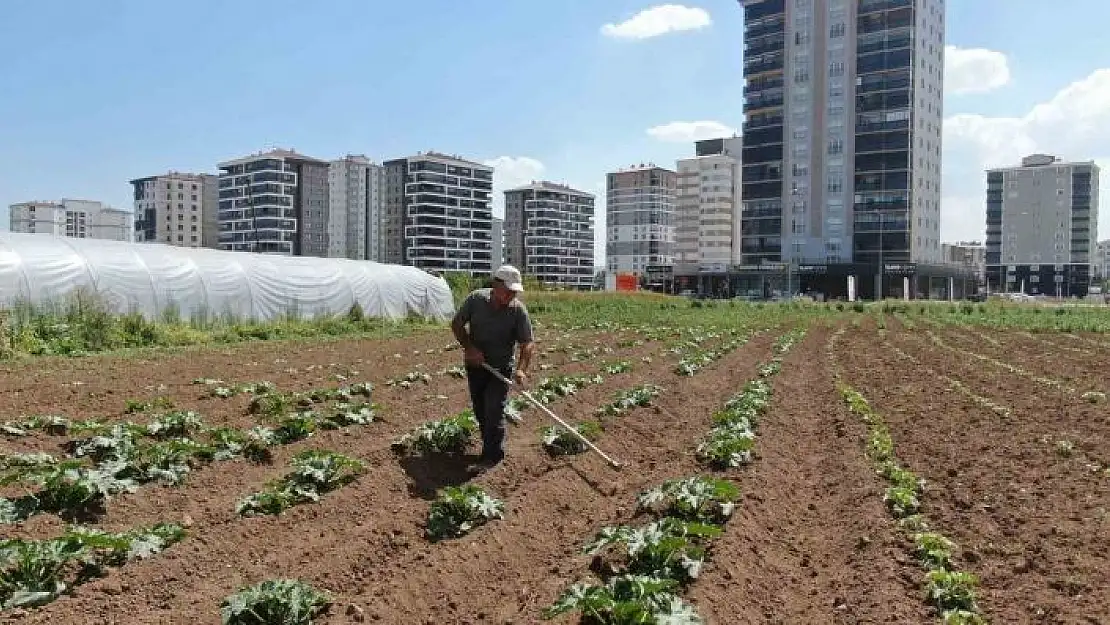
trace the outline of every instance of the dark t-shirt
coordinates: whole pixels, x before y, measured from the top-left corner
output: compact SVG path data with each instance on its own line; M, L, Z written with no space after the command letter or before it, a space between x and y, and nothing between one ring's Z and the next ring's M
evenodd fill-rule
M495 307L492 301L492 289L486 288L473 291L464 301L455 315L455 319L469 324L468 335L473 345L482 352L487 363L496 368L511 367L515 365L515 344L533 342L533 332L528 312L523 303L516 299L510 301L509 305L499 309Z

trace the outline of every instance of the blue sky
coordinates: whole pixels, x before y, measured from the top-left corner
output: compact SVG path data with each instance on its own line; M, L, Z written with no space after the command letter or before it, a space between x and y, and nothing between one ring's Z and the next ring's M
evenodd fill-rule
M600 193L606 170L648 161L673 167L675 159L692 154L691 138L742 124L742 11L735 0L704 0L616 30L643 35L668 25L659 36L615 37L603 30L658 5L648 0L564 0L544 3L507 0L427 0L414 11L412 3L335 0L254 3L199 0L186 4L132 0L10 0L0 28L0 208L0 227L7 228L6 205L32 199L87 198L131 208L129 179L168 171L214 171L218 161L277 145L325 159L359 152L379 161L432 148L496 164L499 188L542 177ZM948 0L948 14L949 78L961 87L947 94L942 239L983 238L983 166L1009 163L1031 150L1054 151L1070 159L1103 159L1110 165L1110 72L1110 52L1102 29L1110 20L1110 3L1101 0L1067 0L1068 12L1038 0ZM1102 237L1110 236L1110 205L1102 213Z

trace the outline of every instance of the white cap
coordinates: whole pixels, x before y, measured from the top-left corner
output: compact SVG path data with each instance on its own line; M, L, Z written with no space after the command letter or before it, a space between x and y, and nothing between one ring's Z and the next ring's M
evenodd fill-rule
M524 289L520 272L516 268L511 265L501 265L493 274L493 278L499 280L504 283L507 288L516 292L522 292Z

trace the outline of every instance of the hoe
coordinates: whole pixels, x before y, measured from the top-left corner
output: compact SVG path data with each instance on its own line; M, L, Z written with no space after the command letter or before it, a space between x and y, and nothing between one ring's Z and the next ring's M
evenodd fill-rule
M621 464L604 453L589 440L559 417L525 390L521 389L521 394L529 401L583 442L592 450L605 459L610 466L618 470L622 468ZM485 368L503 383L510 387L514 384L511 380L506 379L501 373L486 363L482 363Z

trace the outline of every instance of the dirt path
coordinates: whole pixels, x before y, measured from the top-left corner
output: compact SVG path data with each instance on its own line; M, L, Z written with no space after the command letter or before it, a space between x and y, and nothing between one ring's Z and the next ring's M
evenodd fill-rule
M882 487L863 454L864 426L845 410L836 392L824 350L829 330L814 326L803 343L794 347L775 380L771 409L762 420L757 444L758 458L736 475L745 498L714 550L715 566L693 587L692 598L708 622L722 624L778 624L813 623L843 624L928 622L928 611L920 600L917 569L907 563L881 499Z
M949 388L947 382L882 348L872 329L848 331L839 354L849 380L887 420L897 453L906 466L925 479L924 512L934 526L957 542L959 566L981 577L981 607L991 622L1068 624L1104 622L1110 608L1110 548L1107 511L1110 506L1110 481L1100 474L1075 470L1074 464L1037 439L1060 416L1052 411L1017 409L1013 419L1005 419ZM960 378L970 372L959 356L945 354L891 332L892 340L933 369ZM995 393L1012 400L1005 373L993 373ZM990 389L990 376L981 385Z

